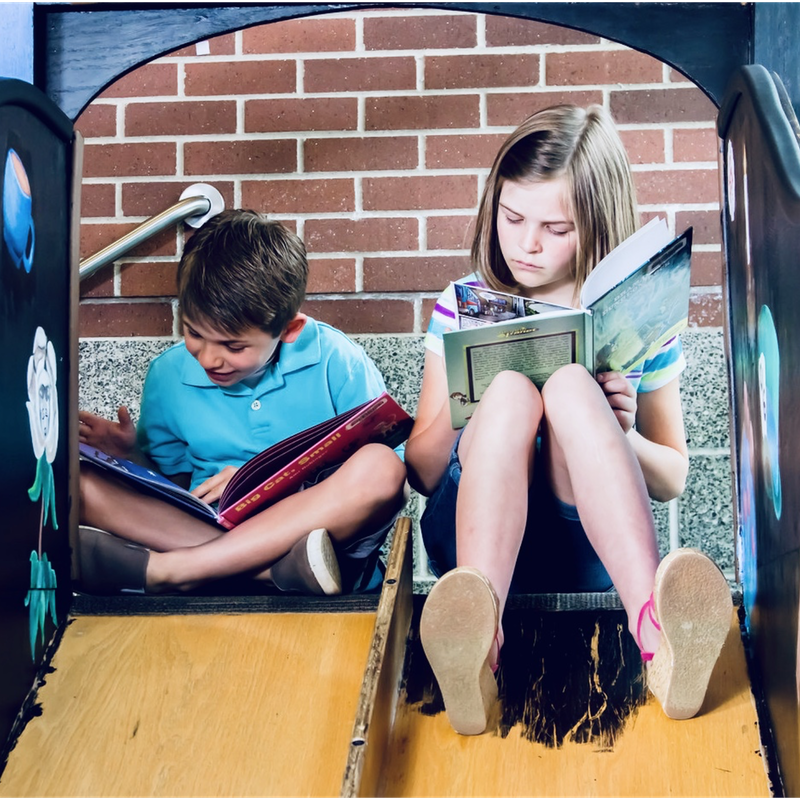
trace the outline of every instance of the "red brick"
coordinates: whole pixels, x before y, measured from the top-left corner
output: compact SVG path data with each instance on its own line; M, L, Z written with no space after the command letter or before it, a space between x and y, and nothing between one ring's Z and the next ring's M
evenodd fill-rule
M355 130L358 122L358 102L356 98L314 98L292 99L266 99L245 101L245 132L271 132L329 130Z
M80 231L80 258L85 259L114 243L139 225L135 223L104 223L100 224L82 224ZM177 235L174 227L162 231L123 254L128 257L134 256L138 257L157 256L173 256L177 254Z
M694 86L663 89L647 89L624 91L610 91L610 110L617 123L622 124L689 122L706 121L713 123L716 118L716 108L710 99Z
M352 212L355 207L355 190L353 181L349 179L328 179L324 180L309 179L297 180L242 181L242 203L244 207L265 211L271 214L303 214L345 212Z
M153 63L147 63L135 69L118 79L104 90L98 97L105 98L164 96L176 96L178 87L178 69L177 64Z
M315 252L356 252L401 251L416 250L419 245L418 222L412 218L365 218L358 220L336 219L311 219L306 222L304 237L308 250Z
M109 302L105 303L82 303L79 308L79 336L86 337L170 336L173 332L173 318L172 305L167 302L158 303L146 302Z
M172 143L142 143L102 144L97 145L87 144L84 150L84 177L160 176L176 174L176 145Z
M90 103L75 121L75 127L85 138L117 136L117 105Z
M473 208L477 202L477 177L470 175L443 175L435 176L369 178L364 179L362 184L363 196L363 205L366 210L407 210L428 209Z
M456 280L471 272L469 256L421 256L417 257L364 258L364 290L368 292L437 291L443 290L449 281Z
M676 231L681 232L691 225L694 229L693 238L693 244L713 244L720 245L722 241L721 223L719 210L693 210L689 211L678 211L676 215Z
M114 271L112 265L106 265L90 276L81 280L79 285L81 298L101 298L114 296Z
M539 55L515 54L502 55L474 55L428 56L425 61L425 89L490 88L516 86L534 86L539 82Z
M175 297L177 292L177 261L171 262L150 262L122 263L120 269L120 295L124 297Z
M81 205L80 212L82 217L114 217L116 212L115 193L115 186L111 184L89 184L83 183L81 189Z
M184 172L188 175L291 173L297 170L297 146L294 140L245 140L210 142L187 142L184 146Z
M718 170L660 170L634 173L638 202L643 205L658 204L715 203L719 202Z
M427 250L453 250L470 249L474 235L474 217L470 215L461 215L457 216L432 216L427 218Z
M356 171L406 169L415 169L418 165L417 137L406 137L394 136L387 137L306 139L304 146L304 168L306 172L335 171Z
M416 63L413 57L314 59L306 60L303 85L306 92L314 93L329 92L386 91L413 90L416 85Z
M631 164L641 164L664 163L665 159L665 139L663 130L645 129L643 130L626 130L620 131L620 137L626 149Z
M422 332L426 332L439 295L437 293L437 296L432 298L423 298L421 318L422 322L421 327Z
M601 90L585 91L561 90L562 91L544 92L537 91L490 94L487 97L487 114L488 124L494 126L516 126L529 116L539 110L555 105L570 103L584 107L593 104L603 104L603 94Z
M690 299L689 320L690 327L722 327L724 316L721 292L714 292L709 294L693 294Z
M366 98L366 130L374 130L476 128L480 125L479 104L479 95L428 95L424 96L397 96Z
M720 150L720 140L714 128L705 128L701 129L673 129L673 160L677 162L691 162L696 161L717 162Z
M720 286L722 282L723 271L722 254L720 251L710 252L706 251L692 252L692 285L705 287L710 286ZM683 230L681 227L677 230Z
M185 64L185 95L232 95L293 93L296 89L296 65L294 61L280 60L267 60L263 61L247 61L192 63Z
M198 57L197 44L202 43L207 43L209 50L208 55L214 56L227 55L231 55L235 53L235 33L229 33L213 37L179 49L169 54L169 57Z
M365 18L363 22L363 35L365 50L424 50L470 48L477 45L477 17L473 15L459 15L428 15L420 17L399 17Z
M413 301L380 298L372 299L359 298L339 300L321 300L309 298L303 305L301 310L314 318L332 325L349 334L356 333L381 333L412 332L414 324L414 310Z
M246 29L242 33L242 45L244 54L307 53L346 51L353 51L356 43L355 26L355 19L332 19L325 16L283 21L261 25Z
M490 47L521 46L553 44L560 45L571 45L596 44L600 42L600 37L565 27L511 16L491 15L486 15L486 44Z
M668 67L667 71L668 75L667 82L674 83L687 83L691 81L679 71L672 67Z
M193 135L220 133L234 133L236 129L236 104L233 100L217 101L192 100L183 102L149 103L131 103L126 107L124 127L126 136Z
M353 293L356 289L355 282L356 278L355 273L356 264L354 259L319 258L309 257L309 276L307 294L322 293Z
M430 169L489 168L492 164L498 150L507 137L507 134L453 134L451 135L431 135L426 137L425 154L425 166Z
M181 193L194 183L183 179L182 181L163 181L139 183L130 183L122 185L122 215L129 217L148 217L160 213L179 202ZM226 209L233 206L234 191L232 182L214 181L213 186L222 194Z
M545 73L547 86L645 83L660 82L662 75L662 62L642 53L632 50L615 50L611 51L591 51L556 53L547 53L545 61Z

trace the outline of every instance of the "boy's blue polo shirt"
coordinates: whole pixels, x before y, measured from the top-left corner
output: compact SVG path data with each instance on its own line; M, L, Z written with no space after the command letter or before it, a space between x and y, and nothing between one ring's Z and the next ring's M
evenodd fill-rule
M266 448L293 434L376 397L386 388L381 374L363 349L333 327L309 318L296 342L281 344L278 359L269 366L257 384L252 388L242 383L223 388L211 382L200 365L180 342L152 360L145 382L137 431L140 446L165 475L192 472L192 489L230 464L237 467Z

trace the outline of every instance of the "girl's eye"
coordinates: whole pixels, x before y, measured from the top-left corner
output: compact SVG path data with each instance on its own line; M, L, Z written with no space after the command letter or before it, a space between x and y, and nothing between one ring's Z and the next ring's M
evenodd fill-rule
M550 231L553 235L560 236L566 236L569 232L568 230L564 230L552 228L551 227Z
M506 215L506 219L509 224L518 224L522 222L522 218L517 217L513 217Z

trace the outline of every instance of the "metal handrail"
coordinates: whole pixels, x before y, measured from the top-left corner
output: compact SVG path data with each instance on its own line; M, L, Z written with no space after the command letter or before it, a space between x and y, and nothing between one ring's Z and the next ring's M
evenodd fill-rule
M183 221L195 228L224 209L224 202L220 193L212 186L205 184L197 184L187 188L182 194L179 202L166 210L150 218L114 242L79 263L79 277L81 281L92 275L103 266L114 261L136 246L164 229Z

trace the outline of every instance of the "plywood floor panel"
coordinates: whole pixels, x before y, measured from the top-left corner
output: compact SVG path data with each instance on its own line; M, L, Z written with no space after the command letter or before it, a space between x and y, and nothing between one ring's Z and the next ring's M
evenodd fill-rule
M528 707L524 720L506 732L500 727L481 736L467 737L455 734L429 694L426 701L401 704L389 748L392 758L384 773L382 796L427 797L770 797L768 780L762 759L755 711L738 624L735 618L722 656L717 665L701 715L689 721L668 720L652 696L620 713L622 727L611 736L587 736L579 744L569 732L558 747L544 744L541 730L530 740L533 724ZM609 710L602 706L603 694L615 679L613 675L588 694L601 700L587 707L584 722L593 715L598 719ZM554 617L568 626L573 624L568 613ZM537 630L537 637L544 638L548 631ZM582 669L576 659L572 671Z
M375 615L371 613L323 614L305 613L144 617L78 617L69 625L52 665L55 669L37 695L43 712L26 726L0 779L0 797L333 796L339 791Z

